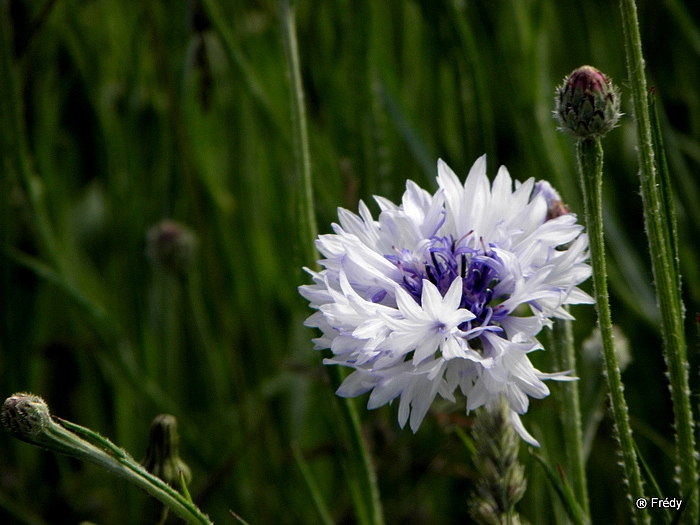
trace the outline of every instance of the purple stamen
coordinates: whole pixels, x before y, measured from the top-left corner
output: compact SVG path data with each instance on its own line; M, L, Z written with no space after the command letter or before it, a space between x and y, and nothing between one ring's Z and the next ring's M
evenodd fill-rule
M458 276L463 278L463 289L460 307L469 310L477 317L463 324L460 329L471 334L478 327L486 328L492 322L503 318L508 314L507 310L490 304L494 297L493 289L500 280L498 269L501 265L497 255L481 240L481 251L461 244L472 232L457 240L445 237L433 237L428 244L426 256L423 262L417 262L410 252L404 250L385 257L400 269L403 275L402 286L409 292L416 302L420 305L424 278L428 280L444 295Z

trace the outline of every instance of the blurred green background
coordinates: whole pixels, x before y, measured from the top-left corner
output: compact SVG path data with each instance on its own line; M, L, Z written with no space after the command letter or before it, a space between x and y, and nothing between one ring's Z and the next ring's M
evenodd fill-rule
M343 468L344 440L338 429L338 402L303 321L311 312L296 291L307 279L296 223L300 182L296 179L288 79L277 3L270 0L149 1L131 0L3 0L2 7L0 230L0 386L4 398L19 390L44 396L55 414L98 431L139 458L144 455L150 421L162 411L178 416L182 456L193 470L192 496L215 523L233 523L229 508L253 524L321 523L319 514L291 447L298 446L336 523L357 523L351 497L352 473ZM515 179L546 178L556 186L573 211L582 216L571 138L558 132L552 116L554 87L582 63L597 66L620 86L623 96L621 125L604 140L606 220L613 319L628 339L631 361L623 376L637 443L663 493L646 496L682 497L673 483L672 420L639 197L634 125L627 86L620 14L615 1L491 0L298 0L296 14L319 230L328 233L339 205L353 210L376 193L398 201L407 178L435 190L436 161L442 157L463 178L476 157L487 152L490 176L504 163ZM650 85L655 85L677 201L694 407L698 407L697 313L700 309L700 95L700 4L690 0L639 0L638 7ZM472 423L462 406L437 403L416 435L398 428L395 405L368 412L363 397L356 402L376 465L387 524L469 523L467 503L474 479L470 450L457 436ZM146 495L88 465L38 450L0 435L0 522L9 524L154 523ZM587 428L593 436L588 468L594 523L629 523L610 419L605 412L599 360L589 357L579 369ZM180 222L197 236L192 265L177 271L153 264L147 253L147 231L166 218ZM524 444L522 454L531 485L519 509L532 524L565 523L562 508ZM549 398L533 402L524 423L544 445L539 451L552 466L563 463L556 383ZM596 321L591 307L573 308L577 343L589 337ZM543 351L532 357L543 371L555 370L550 355Z

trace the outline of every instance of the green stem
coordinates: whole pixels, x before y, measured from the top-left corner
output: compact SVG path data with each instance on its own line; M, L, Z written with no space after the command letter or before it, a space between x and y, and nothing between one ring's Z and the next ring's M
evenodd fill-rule
M318 234L315 217L311 166L307 125L301 76L294 10L290 0L279 0L279 7L283 39L287 61L287 66L291 87L291 103L297 176L301 189L298 200L298 218L297 229L303 260L311 266L317 258L315 243ZM358 519L361 523L365 517L369 524L380 525L384 523L382 508L376 476L369 451L364 442L359 419L354 401L346 398L341 400L342 417L349 430L349 449L352 455L350 461L356 474L360 477L363 494L356 500ZM336 367L328 367L328 372L336 386L342 380Z
M636 499L644 496L640 471L636 456L629 419L628 409L623 393L623 386L614 347L612 322L608 294L603 231L602 204L602 178L603 152L600 139L579 139L577 146L577 154L580 180L584 201L584 208L589 239L594 291L598 320L602 338L606 375L610 392L610 400L618 438L623 465L627 481L626 485L636 522L640 524L650 523L647 511L634 505Z
M12 46L13 34L9 11L9 2L3 2L0 6L0 83L3 87L3 95L0 99L0 163L0 169L17 177L32 215L32 224L35 226L42 254L53 266L58 267L61 261L48 212L44 200L44 188L41 179L33 172L24 122L23 107L18 69L15 65Z
M179 493L167 484L141 467L126 451L117 447L106 439L85 428L59 419L60 423L50 426L46 436L47 441L53 439L58 452L73 456L84 461L98 465L114 475L121 476L163 503L168 508L190 525L211 525L209 519L195 506ZM96 443L105 448L108 452L82 439L86 435L92 436Z
M559 388L561 392L561 404L560 415L563 429L565 454L571 477L571 483L576 499L586 518L590 521L590 506L586 475L579 390L577 381L563 382ZM564 370L576 370L576 359L572 325L571 321L558 319L554 323L552 338L553 346L552 350L556 361L557 369Z
M325 503L315 479L298 445L292 443L292 452L299 468L310 492L321 521L325 525L333 525L334 523L332 516Z
M356 507L358 523L370 525L384 525L383 510L374 465L371 456L363 438L359 417L354 399L350 398L337 399L340 408L338 426L339 434L346 443L347 452L343 452L347 455L349 485L355 485L355 491L350 487ZM341 368L337 366L328 366L326 369L333 387L337 388L343 380L343 373Z
M226 396L226 376L228 368L223 354L217 346L208 321L201 291L201 286L199 269L186 277L182 283L190 303L190 312L196 329L196 333L209 369L209 375L212 381L212 387L216 400L220 408Z
M143 468L124 450L92 430L73 423L50 416L48 407L42 399L31 395L20 393L7 399L3 407L2 418L3 425L14 437L35 445L94 464L132 483L157 499L190 525L212 525L211 521L193 504L166 483Z
M294 11L290 0L279 0L280 15L291 90L291 104L297 176L301 189L298 200L298 233L300 237L303 258L306 264L311 264L317 257L315 242L318 233L316 225L313 195L313 189L307 123L304 105L304 94L302 85Z
M682 523L697 524L700 518L700 493L698 487L698 469L694 435L694 423L690 399L688 376L687 348L684 330L684 310L678 284L679 280L671 237L672 227L662 193L655 159L650 116L647 100L647 88L644 70L644 61L635 0L621 0L620 4L624 31L627 65L636 121L641 190L644 212L644 218L651 256L652 268L662 320L662 334L665 352L664 356L668 370L675 422L677 463L681 493L687 498L687 507L682 518Z

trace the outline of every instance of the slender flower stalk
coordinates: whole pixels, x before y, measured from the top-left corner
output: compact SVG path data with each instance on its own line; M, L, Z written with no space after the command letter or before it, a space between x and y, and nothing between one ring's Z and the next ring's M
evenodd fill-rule
M317 231L313 201L313 185L307 126L295 21L294 9L291 0L278 0L283 40L291 89L291 104L297 177L301 189L298 197L297 228L303 258L308 264L317 258L315 243ZM356 408L353 400L345 399L342 403L341 412L345 425L348 429L353 464L362 480L363 496L356 500L358 520L369 525L382 525L384 521L383 512L376 475L370 453L364 441ZM343 380L337 371L328 374L332 382L337 385Z
M606 76L596 69L589 66L582 66L569 75L557 90L555 116L561 124L561 130L578 137L577 148L578 169L583 196L587 230L589 234L591 263L598 321L602 338L606 376L609 385L611 405L617 433L630 503L637 523L649 523L649 516L645 508L640 508L633 503L636 499L644 496L642 480L629 421L629 412L623 392L623 386L614 346L613 327L608 295L602 211L602 187L603 151L600 139L614 127L619 117L619 93Z
M648 513L634 504L635 500L644 495L641 476L629 420L629 412L625 398L621 375L614 346L613 329L608 292L602 217L602 178L603 152L600 139L580 139L577 146L578 165L584 200L586 220L590 241L591 264L593 269L593 282L599 326L603 345L605 372L610 392L610 400L625 473L627 480L628 495L638 523L650 523Z
M113 474L126 479L160 501L189 525L212 525L211 521L189 500L163 481L149 472L135 461L124 449L118 447L92 430L52 416L47 405L43 399L31 394L19 393L6 399L0 415L3 427L14 437L32 444L94 464Z
M679 288L680 278L677 274L677 266L673 247L671 220L665 206L673 205L671 199L664 200L661 189L652 139L652 130L647 99L647 88L644 70L644 61L635 0L621 0L620 4L622 16L629 81L631 87L636 123L641 189L645 226L648 239L658 304L661 312L665 362L667 366L675 421L676 439L676 458L680 491L687 499L687 507L682 518L682 523L697 524L700 519L700 490L698 484L698 459L694 434L695 427L690 400L687 353L684 325L685 313Z
M564 436L564 445L566 458L571 477L571 482L576 499L586 518L590 520L590 507L586 476L582 429L582 419L579 394L578 381L572 381L561 385L559 392L561 403L560 415ZM567 319L555 319L550 334L550 347L552 358L555 368L565 370L577 370L572 321ZM564 214L570 213L568 206L564 203L557 191L550 187L545 193L548 208L547 219L552 220Z

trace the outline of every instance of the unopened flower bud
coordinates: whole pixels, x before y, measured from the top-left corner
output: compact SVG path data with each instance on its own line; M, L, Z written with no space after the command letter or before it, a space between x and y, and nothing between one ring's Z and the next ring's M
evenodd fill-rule
M560 130L581 138L600 138L614 128L620 116L620 92L603 73L591 66L582 66L571 73L556 90L554 115L560 124Z
M32 443L38 435L40 435L51 422L51 417L48 406L44 400L40 397L29 393L17 393L5 400L0 417L2 424L6 431L13 435L15 438Z
M166 270L179 275L187 273L194 259L197 246L197 239L193 232L183 225L173 221L165 220L149 229L147 236L147 255L154 264Z
M174 416L166 414L160 414L152 421L149 437L149 441L145 459L140 463L146 470L174 487L179 487L180 472L188 484L191 479L191 472L189 467L179 456L179 436L177 428L177 421Z

